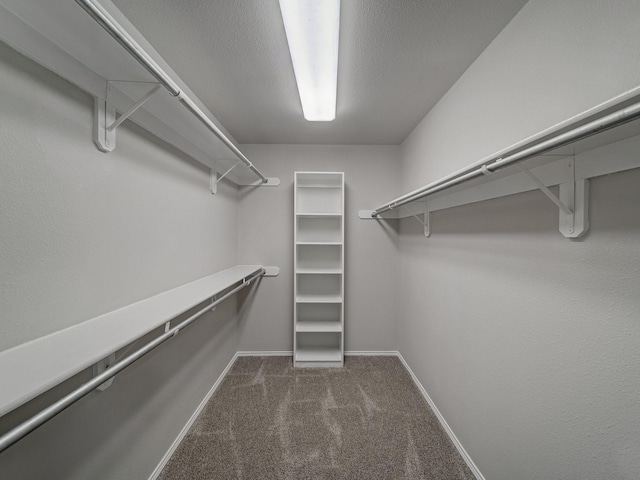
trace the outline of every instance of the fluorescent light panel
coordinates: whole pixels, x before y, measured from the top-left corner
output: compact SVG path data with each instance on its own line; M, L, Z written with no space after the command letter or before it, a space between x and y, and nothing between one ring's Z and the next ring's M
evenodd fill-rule
M307 121L331 121L335 119L336 106L340 5L340 0L279 0L283 20L304 116Z

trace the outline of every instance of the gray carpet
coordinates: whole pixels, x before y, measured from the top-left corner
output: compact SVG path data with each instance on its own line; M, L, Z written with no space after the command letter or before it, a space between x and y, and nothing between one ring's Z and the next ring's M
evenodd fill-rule
M473 475L451 442L400 361L394 357L346 357L345 367L338 369L293 369L291 357L239 357L162 472L160 480L243 479L474 479Z

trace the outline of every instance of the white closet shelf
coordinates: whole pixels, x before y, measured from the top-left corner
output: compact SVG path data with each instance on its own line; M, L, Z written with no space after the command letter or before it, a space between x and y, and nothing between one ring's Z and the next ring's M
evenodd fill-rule
M338 218L342 216L342 213L297 213L296 216L298 217L319 218Z
M424 216L424 221L418 219L424 226L425 237L430 235L430 212L538 189L559 207L559 230L567 238L580 237L588 231L588 179L640 167L640 157L636 154L640 144L640 87L637 87L480 160L462 169L397 198L372 210L361 210L358 214L361 219L382 218L399 218ZM560 185L557 195L546 187Z
M296 303L341 303L342 299L340 295L311 295L299 294L296 298Z
M296 244L297 245L342 245L342 242L326 242L320 241L316 242L312 241L297 241Z
M0 412L1 416L65 380L100 361L121 348L170 321L179 315L248 278L257 274L264 268L259 265L239 265L189 283L62 330L1 352L0 359Z
M295 354L295 362L342 362L342 353L340 349L317 347L298 347L298 348Z
M300 172L297 178L298 178L297 186L301 188L334 188L341 189L343 188L342 181L342 172Z
M342 326L340 321L301 321L299 320L296 325L296 332L333 332L337 333L342 332Z
M297 274L319 274L336 275L340 275L343 273L341 268L302 268L298 267L296 271Z
M168 78L167 88L156 89L151 93L152 86L160 84L158 78L145 68L73 0L0 0L0 39L14 48L95 97L97 106L106 103L116 109L112 111L108 108L95 118L108 126L115 118L115 111L125 113L149 94L141 107L132 113L129 119L196 160L222 174L238 163L225 177L238 185L278 185L279 179L269 178L265 184L254 166L239 162L239 158L248 161L238 149L235 141L205 106L110 0L90 3L99 5L143 52L145 57ZM102 143L102 150L115 148L115 135L107 141L108 134L101 128L93 127L97 143ZM97 136L96 131L100 131L105 138Z

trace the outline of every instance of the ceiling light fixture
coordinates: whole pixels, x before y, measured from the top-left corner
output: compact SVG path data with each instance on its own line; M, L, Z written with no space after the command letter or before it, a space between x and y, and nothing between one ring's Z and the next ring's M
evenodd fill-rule
M340 0L279 0L280 7L303 111L304 118L309 121L331 121L335 119L336 109Z

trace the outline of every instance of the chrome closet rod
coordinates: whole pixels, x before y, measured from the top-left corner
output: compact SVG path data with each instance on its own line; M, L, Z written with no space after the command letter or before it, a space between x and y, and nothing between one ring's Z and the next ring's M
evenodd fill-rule
M500 156L487 160L483 165L470 167L466 170L443 178L424 187L414 192L400 197L378 208L371 213L372 218L384 212L396 208L429 195L433 194L475 178L481 177L517 163L534 157L543 153L585 138L605 130L610 129L622 124L640 118L640 102L638 102L551 138L534 144L524 149L511 153L507 152Z
M181 89L167 74L122 27L99 2L92 0L76 0L76 2L141 64L157 81L167 89L172 96L177 97L182 104L226 145L239 159L243 163L261 179L263 183L267 183L267 179L222 131Z
M131 354L115 363L103 372L71 392L64 397L49 406L12 429L0 437L0 453L85 396L102 384L166 341L172 338L189 325L221 303L265 274L264 267L256 274L245 279L242 284L227 293L176 326L167 331Z

